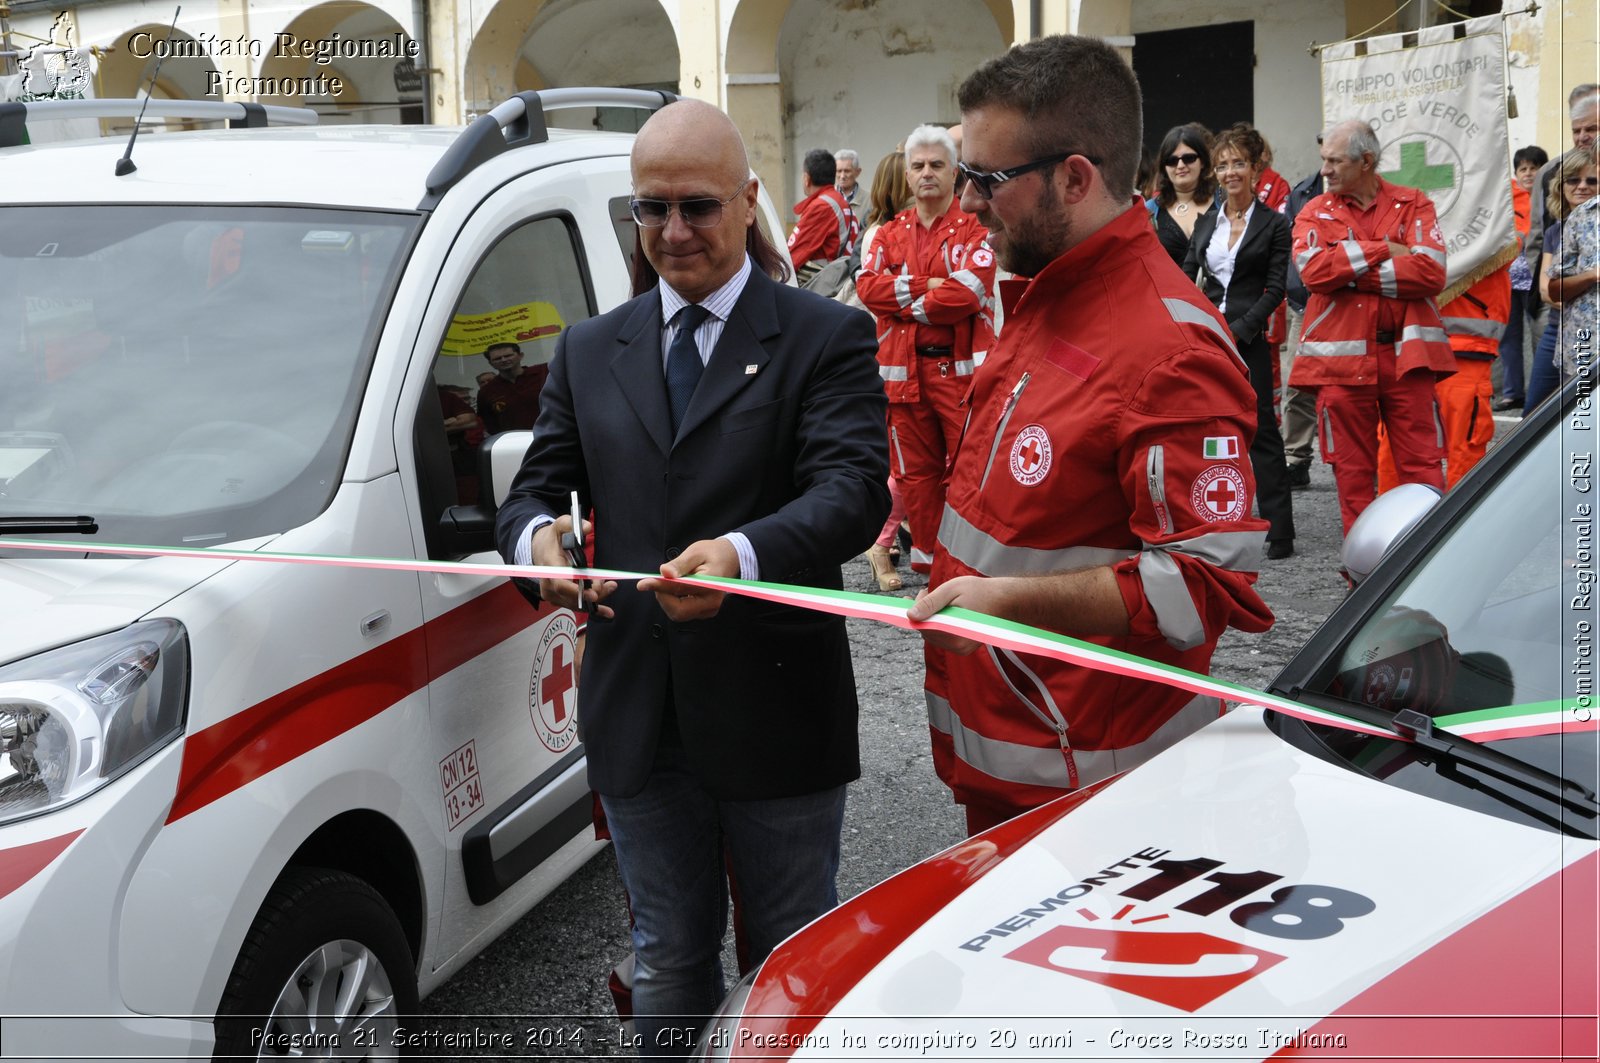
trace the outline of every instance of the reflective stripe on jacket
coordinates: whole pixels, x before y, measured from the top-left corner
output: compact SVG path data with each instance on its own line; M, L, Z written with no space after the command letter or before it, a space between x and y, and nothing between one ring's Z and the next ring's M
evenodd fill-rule
M1439 308L1452 347L1456 352L1477 354L1486 357L1495 357L1511 314L1511 288L1510 269L1508 265L1482 278L1455 299Z
M933 586L961 576L1039 576L1098 566L1111 568L1129 615L1129 634L1090 640L1118 650L1204 672L1223 629L1264 630L1272 616L1252 587L1266 526L1249 513L1255 485L1247 453L1254 430L1255 397L1225 322L1164 252L1141 208L1133 207L1029 280L1001 282L1007 325L971 387L968 424L954 459L931 579ZM935 767L959 800L1018 808L1034 805L1138 763L1220 714L1218 702L1140 680L1014 652L955 654L928 648L926 690Z
M955 333L952 356L958 375L970 375L983 360L995 340L993 302L996 265L984 225L953 203L940 222L940 239L926 242L924 256L918 259L916 226L920 225L916 208L909 208L878 228L871 246L866 249L856 279L857 295L878 320L878 358L888 400L893 403L920 402L920 387L913 365L917 324L949 325ZM927 281L936 276L947 280L931 289Z
M798 270L810 261L827 262L854 254L859 226L853 210L833 185L826 185L794 207L798 221L787 242L793 266Z
M1300 340L1289 384L1296 387L1377 383L1377 347L1388 341L1394 343L1399 374L1422 368L1441 376L1455 371L1455 359L1433 298L1445 287L1446 255L1432 202L1421 191L1381 181L1380 197L1388 204L1376 218L1363 218L1359 209L1341 195L1324 194L1308 202L1295 220L1294 265L1309 292ZM1378 336L1380 315L1387 306L1394 336L1386 342ZM1394 257L1387 243L1403 243L1411 253Z

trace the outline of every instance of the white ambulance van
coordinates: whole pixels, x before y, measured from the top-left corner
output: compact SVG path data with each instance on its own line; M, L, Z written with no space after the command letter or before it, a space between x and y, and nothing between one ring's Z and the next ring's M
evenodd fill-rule
M493 485L474 431L446 431L446 413L475 391L487 340L516 336L529 367L548 361L564 328L625 301L630 291L629 135L547 128L545 109L661 106L662 93L577 89L522 94L462 128L272 126L257 105L152 101L151 117L230 119L235 128L141 136L121 167L127 136L31 146L26 127L74 105L0 105L0 616L0 1056L104 1059L281 1055L290 1038L321 1034L382 1059L405 1014L595 852L583 749L575 728L576 624L571 613L530 605L507 579L466 574L95 553L99 543L430 561L491 560ZM6 548L6 536L60 539L72 551L54 555ZM88 101L97 116L132 112L111 101ZM763 224L775 233L778 221L763 194ZM502 444L501 468L521 458Z

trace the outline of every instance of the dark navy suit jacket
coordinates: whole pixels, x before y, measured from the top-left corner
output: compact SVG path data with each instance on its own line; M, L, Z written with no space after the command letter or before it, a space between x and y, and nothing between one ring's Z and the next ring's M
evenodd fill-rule
M709 360L675 439L670 431L663 369L661 303L656 289L566 331L552 361L531 446L497 519L501 554L510 560L525 526L539 514L566 514L572 489L593 512L595 566L652 572L692 542L738 530L750 538L764 581L841 588L840 564L871 545L888 515L886 409L871 318L857 309L773 281L754 269ZM590 623L579 692L579 716L593 790L630 797L646 784L670 696L690 768L715 797L736 800L794 796L840 785L859 776L856 694L843 619L730 595L715 618L680 624L669 621L654 599L625 583L607 600L617 615Z

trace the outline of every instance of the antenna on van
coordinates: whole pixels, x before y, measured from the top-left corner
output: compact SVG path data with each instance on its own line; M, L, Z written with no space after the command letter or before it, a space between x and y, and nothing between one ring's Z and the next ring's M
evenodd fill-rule
M137 169L131 158L133 147L162 63L170 50L170 45L159 54L151 75L144 100L137 117L124 154L116 163L114 172L116 176L124 176L133 172ZM167 39L168 45L176 27L176 23L181 12L181 4L176 8Z

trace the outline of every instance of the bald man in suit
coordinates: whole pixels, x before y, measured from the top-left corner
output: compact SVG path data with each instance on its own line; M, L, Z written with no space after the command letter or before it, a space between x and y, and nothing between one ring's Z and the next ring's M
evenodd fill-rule
M888 514L886 404L877 369L872 319L856 309L777 282L783 259L756 228L757 192L738 133L725 115L705 103L683 100L663 108L642 127L633 149L634 214L644 255L659 283L614 311L566 330L551 365L532 444L498 519L501 552L516 563L567 564L559 543L573 489L594 514L596 566L661 572L633 589L606 582L582 592L595 609L583 664L579 711L592 788L599 793L633 911L636 963L633 1003L642 1056L682 1058L724 991L719 957L726 920L724 862L737 894L749 962L757 962L780 940L833 905L846 783L858 777L857 702L843 620L671 581L697 573L840 588L840 564L869 547ZM560 605L576 605L580 591L572 580L544 580L540 595Z

